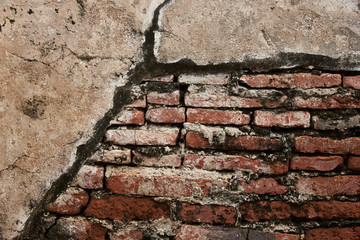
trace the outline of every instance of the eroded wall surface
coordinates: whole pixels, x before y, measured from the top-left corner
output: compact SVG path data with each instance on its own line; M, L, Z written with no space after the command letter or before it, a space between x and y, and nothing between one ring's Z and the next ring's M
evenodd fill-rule
M224 67L227 71L245 69L259 71L265 71L283 68L293 68L359 71L359 37L360 31L359 2L354 0L305 2L299 1L192 1L181 0L164 1L112 1L106 2L74 0L46 1L42 0L22 1L10 1L2 0L0 10L0 127L0 180L1 184L0 201L0 235L5 239L12 239L23 231L25 223L47 191L57 179L69 170L79 156L77 147L93 137L96 132L106 131L96 125L110 109L120 111L113 108L114 94L116 88L126 92L133 83L128 81L134 74L151 74L156 71L174 73L189 66L192 71L203 71L201 65L208 69Z

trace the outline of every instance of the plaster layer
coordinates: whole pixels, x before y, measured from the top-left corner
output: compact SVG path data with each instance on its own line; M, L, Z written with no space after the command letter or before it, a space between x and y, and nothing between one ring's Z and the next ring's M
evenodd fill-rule
M112 106L115 89L124 85L127 81L126 73L143 59L141 47L144 41L144 32L149 28L155 9L161 1L115 1L107 2L71 0L48 1L44 0L18 1L1 1L0 14L0 181L0 239L11 239L18 235L31 212L49 187L75 160L76 147L87 140L91 135L95 125Z
M249 67L249 62L259 60L269 60L271 65L267 69L286 68L297 66L331 68L335 69L359 70L360 54L360 27L359 0L318 0L314 1L282 0L272 1L256 0L232 1L226 0L195 1L187 0L173 0L160 12L159 21L159 28L155 35L155 55L158 61L164 63L173 63L183 60L201 65L228 63L244 63L244 67ZM322 56L322 64L310 56Z

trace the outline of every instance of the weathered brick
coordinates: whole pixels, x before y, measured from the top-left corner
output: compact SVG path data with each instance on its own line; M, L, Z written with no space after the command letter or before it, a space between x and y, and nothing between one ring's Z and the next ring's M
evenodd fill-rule
M187 111L187 122L207 124L220 124L218 125L228 124L241 125L248 124L250 121L250 116L246 114L243 114L242 111L219 110L204 109L200 109L188 108Z
M83 207L87 205L89 198L88 194L83 190L78 189L74 188L69 188L63 193L52 203L46 206L46 210L52 212L69 215L74 215L80 213Z
M253 172L271 174L283 174L288 172L288 162L265 162L261 160L257 159L252 159L241 156L222 155L220 156L207 156L195 154L186 154L184 159L183 166L188 167L203 169L208 170L248 170Z
M276 240L300 240L300 235L296 234L279 233L278 233L274 233L276 234Z
M308 240L331 240L329 239L338 240L359 240L360 238L360 226L355 226L353 227L341 227L321 228L317 228L305 230L305 239Z
M176 234L175 240L205 240L214 239L239 240L247 240L247 232L249 232L245 229L234 228L219 226L212 226L207 228L203 226L193 225L182 225L180 229L177 232L177 236Z
M349 169L359 171L360 169L360 157L351 156L350 158L349 156L348 163L348 167Z
M185 122L185 108L154 108L152 109L148 109L146 113L146 120L150 122L159 123L181 123Z
M341 115L336 119L335 119L331 116L320 116L313 116L312 119L313 124L315 129L324 130L343 130L358 127L360 127L360 115L348 116L339 114Z
M146 96L143 96L133 101L132 103L125 105L125 107L141 108L145 108L146 106Z
M257 98L245 98L237 96L225 96L219 95L201 94L203 93L196 94L192 94L186 93L185 96L185 104L186 106L197 107L212 107L216 108L220 107L229 108L258 108L263 106L261 99Z
M130 124L137 125L143 125L144 123L144 112L139 110L124 110L117 116L116 120L110 122L111 125L132 125Z
M299 152L310 153L319 153L342 154L360 154L360 138L354 137L338 140L328 138L314 137L304 136L300 136L295 139L295 151Z
M152 167L180 167L181 163L181 158L179 155L173 154L167 155L149 156L140 153L136 151L133 151L133 161L136 165Z
M329 96L319 97L310 97L305 99L302 97L296 97L292 100L292 104L293 106L298 108L315 109L339 109L356 108L360 108L360 98L355 97L351 96L333 95Z
M186 146L189 147L199 149L225 149L248 150L260 150L258 151L265 150L280 150L282 147L282 143L280 139L255 136L241 136L237 137L225 136L224 143L214 143L211 146L208 139L202 136L202 134L195 132L188 132L186 136Z
M290 169L295 170L301 170L320 171L331 171L343 165L343 158L339 156L325 156L327 157L321 156L299 156L297 157L293 157L290 161Z
M235 224L236 220L237 213L234 207L214 205L196 205L185 203L179 203L177 206L177 216L179 220L187 222L198 223L203 223L224 224Z
M105 240L108 229L97 223L90 222L84 218L78 218L80 217L75 218L73 217L69 218L65 218L61 217L56 221L55 225L51 226L46 235L46 238L51 239L65 239L88 240Z
M109 163L124 164L130 164L131 162L131 150L129 149L125 149L123 150L104 150L102 160L101 158L101 162Z
M307 203L301 205L297 204L291 204L280 201L271 201L249 202L240 205L239 209L242 216L246 221L255 222L262 220L276 220L297 219L320 220L347 219L356 219L360 217L360 202L347 202L330 200L332 201L315 201Z
M270 75L245 75L240 78L240 80L251 87L258 88L300 88L304 89L322 87L326 87L339 86L341 83L341 75L337 74L333 74L325 73L320 75L316 75L309 73L299 73L295 74Z
M298 111L287 112L281 113L277 113L269 111L255 111L254 116L255 117L254 122L255 125L263 127L270 127L277 126L287 128L295 127L299 127L308 128L310 125L310 112Z
M120 145L176 145L176 141L178 136L179 130L178 128L165 128L161 129L137 130L130 130L126 129L122 130L108 130L105 135L106 141L109 142Z
M212 189L219 188L229 189L229 182L226 180L228 176L210 172L201 172L203 173L195 172L194 173L175 169L162 169L121 167L107 167L106 176L106 187L113 193L152 196L167 196L171 197L190 196L195 194L208 195Z
M302 178L296 182L296 190L301 193L324 196L341 195L356 195L360 194L360 176L335 176L331 177L324 177Z
M356 89L360 89L360 75L356 75L358 76L344 76L343 79L343 87L348 87Z
M110 240L142 240L144 239L143 232L139 230L133 229L128 229L126 230L119 230L114 233L111 233L109 234Z
M111 233L109 234L110 240L143 240L144 236L143 237L143 232L139 230L133 229L129 229L125 230L119 230L113 233Z
M249 184L242 181L239 182L238 189L239 190L246 193L264 194L275 195L279 195L283 194L287 191L287 187L279 184L275 179L271 178L262 178L258 180L252 180Z
M150 91L147 95L147 102L149 103L165 105L178 105L179 103L180 96L180 92L178 90L171 92L167 93L151 92Z
M211 74L205 75L193 75L183 74L179 76L179 80L178 80L180 84L213 84L224 85L228 84L230 78L230 74L223 74L209 75Z
M152 220L162 218L169 218L170 214L170 209L167 203L163 203L157 202L150 198L141 198L122 196L109 195L105 195L100 198L92 197L88 206L84 211L85 216L90 216L103 219L124 220Z
M250 228L248 235L247 240L299 240L300 238L300 236L295 234L287 234L272 232L267 232L252 230Z
M77 175L75 179L71 184L71 186L78 186L82 188L89 189L101 189L103 188L104 168L102 167L93 166L87 165L83 165L85 166L82 166Z
M144 80L144 81L159 82L163 82L170 83L174 81L174 75L171 75L167 76L162 76L150 78Z

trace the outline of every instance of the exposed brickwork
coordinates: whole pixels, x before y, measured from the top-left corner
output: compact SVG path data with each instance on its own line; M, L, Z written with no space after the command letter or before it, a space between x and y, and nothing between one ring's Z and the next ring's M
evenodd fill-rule
M59 235L65 239L187 239L293 240L314 239L359 239L360 201L360 139L359 135L360 117L359 111L360 105L358 77L332 73L290 73L285 71L281 74L252 74L243 75L227 73L209 74L185 74L149 77L141 82L137 93L129 97L134 101L122 109L113 119L96 151L83 166L66 190L46 206L49 216L57 219L48 230L48 238Z

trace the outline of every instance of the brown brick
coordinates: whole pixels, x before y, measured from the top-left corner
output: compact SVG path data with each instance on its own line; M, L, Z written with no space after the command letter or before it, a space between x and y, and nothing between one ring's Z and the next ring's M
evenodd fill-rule
M290 169L295 170L301 170L320 171L331 171L343 165L343 158L339 156L325 156L327 157L321 156L297 156L299 157L295 157L290 160Z
M211 205L196 205L185 203L179 203L177 207L178 211L177 212L177 216L179 220L187 222L198 223L226 224L234 224L236 221L236 215L237 217L236 211L234 207L225 206Z
M46 210L52 212L58 213L59 214L74 215L80 213L83 207L87 205L89 198L88 194L83 190L78 189L74 188L69 188L63 193L52 203L46 206Z
M141 195L150 196L167 196L171 197L190 196L197 194L208 195L213 188L222 188L229 189L229 184L224 177L213 173L192 174L176 169L161 169L145 168L137 167L139 168L120 167L116 168L112 167L108 167L106 173L106 188L110 190L111 192L121 194Z
M278 220L297 219L320 220L347 219L356 219L360 217L360 202L347 202L330 200L332 201L315 201L300 205L296 204L291 204L280 201L270 201L250 202L240 205L239 209L242 216L246 221L255 222L262 220Z
M196 240L194 239L201 240L214 239L235 240L247 240L247 235L248 231L246 229L234 228L219 226L215 226L207 227L196 225L182 225L180 229L178 230L176 235L175 240Z
M300 136L295 139L295 152L314 153L319 153L342 154L360 154L360 138L355 137L338 140L328 138L314 137L304 136Z
M201 109L188 108L187 111L187 122L207 124L220 124L218 125L228 124L241 125L248 124L250 121L250 116L246 114L244 114L240 111L221 110Z
M356 226L352 227L341 227L321 228L317 228L305 230L305 239L308 240L328 240L332 239L341 240L360 240L360 226Z
M280 139L273 139L264 137L254 136L241 136L237 137L225 136L225 143L215 143L211 146L208 140L199 133L193 132L188 132L186 136L186 146L189 147L199 149L225 149L248 150L279 150L283 147Z
M280 113L276 113L269 111L255 111L254 116L255 117L254 122L255 125L263 127L270 127L277 126L287 128L295 127L299 127L308 128L310 125L310 113L308 112L300 111L296 111Z
M238 188L238 190L239 190L246 193L265 194L272 195L279 195L283 194L287 191L287 187L279 184L275 179L271 178L262 178L258 180L253 180L248 184L244 182L240 181Z
M146 113L146 120L150 122L159 123L181 123L185 122L185 108L155 108L153 109L148 109Z
M348 87L356 89L360 89L360 75L356 75L358 76L344 76L343 81L343 87Z
M144 112L139 110L124 110L117 116L116 120L110 122L111 125L132 125L130 124L137 125L143 125L144 123Z
M148 156L144 154L142 154L136 151L133 151L133 161L136 165L152 167L180 167L181 163L181 157L178 155L174 154L168 155Z
M84 218L66 217L67 218L61 217L51 227L47 233L46 236L47 239L67 239L86 240L84 239L91 240L105 240L108 229L97 223L90 222Z
M156 202L150 198L140 198L121 196L109 195L105 195L100 198L92 197L88 206L84 212L85 216L90 216L103 219L124 220L128 221L131 220L152 220L162 218L169 218L170 214L170 209L168 205L169 204Z
M319 75L314 75L310 73L299 73L297 74L293 74L271 75L245 75L240 78L240 82L241 81L245 83L251 87L258 88L300 88L304 89L322 87L326 87L339 86L341 83L341 75L337 74L332 74L326 73Z
M77 175L75 179L71 184L71 186L78 186L82 188L89 189L101 189L103 188L104 168L95 166L83 165L85 166L82 166Z
M356 108L360 108L360 98L349 96L336 95L333 95L329 96L324 96L323 98L317 97L310 97L306 99L302 97L295 97L292 102L293 106L298 108L315 109L339 109Z
M230 74L226 74L206 75L191 75L183 74L179 76L179 83L182 84L211 84L224 85L228 84L230 78Z
M349 169L359 171L360 169L360 157L351 156L350 158L349 156L348 163L348 167Z
M195 154L186 154L185 156L183 165L186 167L193 167L201 169L210 170L249 170L253 172L271 174L283 174L288 172L288 162L270 162L268 163L258 159L252 159L241 156L221 155L223 156L206 156Z
M178 136L179 130L176 128L167 128L165 129L161 129L139 130L108 130L105 135L106 141L109 142L120 145L176 145L176 141Z
M213 95L198 93L200 94L192 94L186 93L185 96L185 104L186 106L197 107L212 107L216 108L220 107L229 108L258 108L263 106L261 99L255 98L245 98L237 96L229 96Z
M333 177L321 177L305 178L301 178L296 184L296 188L299 193L303 193L308 194L324 196L343 195L351 195L355 196L360 194L360 176L335 176Z
M177 89L176 91L168 93L165 93L151 92L147 94L147 102L149 103L165 105L179 105L180 93Z

